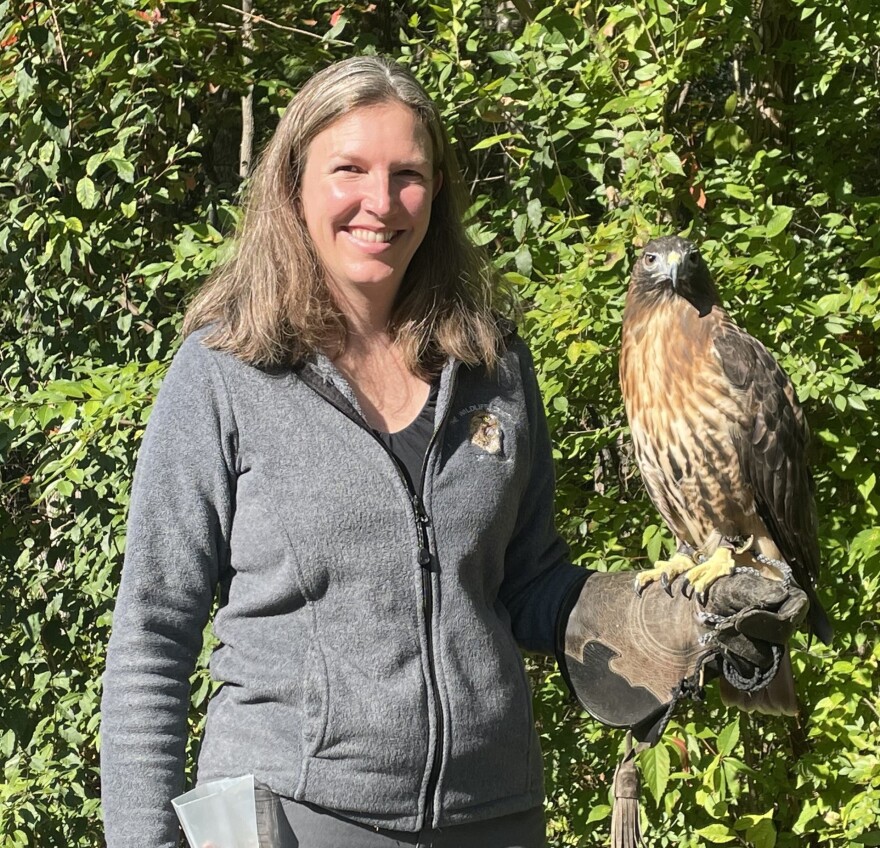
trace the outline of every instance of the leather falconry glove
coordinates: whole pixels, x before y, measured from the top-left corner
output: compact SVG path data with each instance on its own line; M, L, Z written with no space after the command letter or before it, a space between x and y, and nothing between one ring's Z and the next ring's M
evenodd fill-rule
M777 672L785 643L804 619L810 606L806 595L796 586L765 578L749 569L719 579L710 587L705 604L684 595L673 582L670 593L659 582L651 583L639 594L633 587L633 572L591 573L569 602L570 614L560 616L560 667L578 701L594 717L609 726L630 728L637 739L653 744L662 733L677 701L683 697L701 698L705 681L721 674L735 687L752 693L765 687Z

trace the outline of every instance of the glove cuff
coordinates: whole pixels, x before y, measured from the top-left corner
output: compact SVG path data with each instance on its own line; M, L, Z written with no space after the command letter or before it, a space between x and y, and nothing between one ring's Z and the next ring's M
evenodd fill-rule
M573 685L566 660L565 645L565 636L570 616L579 598L584 585L591 576L596 573L595 570L586 570L584 577L574 583L564 598L556 618L555 641L554 653L557 664L572 700L578 700L576 691Z
M560 665L569 686L582 706L597 719L611 726L632 728L634 736L641 740L658 738L669 718L675 703L682 697L701 697L706 663L716 655L718 649L700 642L704 627L695 619L693 602L677 593L669 596L659 584L653 584L640 593L634 589L632 572L595 573L583 584L576 602L571 609L564 632L564 647Z

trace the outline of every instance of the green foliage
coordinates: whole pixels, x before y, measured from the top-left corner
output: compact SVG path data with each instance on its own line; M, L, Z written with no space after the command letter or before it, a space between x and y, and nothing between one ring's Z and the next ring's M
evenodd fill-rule
M803 712L798 720L731 714L711 690L706 703L682 705L659 746L641 755L644 823L652 844L774 846L880 844L880 649L877 644L880 559L877 329L880 325L880 66L874 0L773 0L757 6L742 0L652 0L647 3L449 0L407 3L260 3L251 47L243 46L240 15L224 3L189 0L0 2L0 196L0 343L3 596L0 658L1 846L99 845L97 750L99 678L124 543L124 518L136 449L153 397L176 342L183 302L217 260L237 217L241 97L252 84L257 148L267 139L290 93L314 68L356 52L391 52L413 68L440 103L459 150L473 196L471 231L522 294L526 335L537 357L556 450L559 522L578 562L599 569L630 568L656 558L671 541L642 490L632 460L616 376L621 310L633 251L653 235L678 231L700 241L734 318L770 346L796 382L815 435L815 467L824 560L820 593L837 626L832 649L797 639L793 654ZM551 662L534 661L532 671L546 762L551 845L590 846L608 840L610 782L623 740L573 707ZM211 686L203 670L194 685L192 722L196 730Z

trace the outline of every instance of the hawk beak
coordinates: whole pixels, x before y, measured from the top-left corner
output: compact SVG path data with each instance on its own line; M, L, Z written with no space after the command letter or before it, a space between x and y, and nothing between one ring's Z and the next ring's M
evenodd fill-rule
M668 267L669 275L672 285L674 291L677 291L677 284L679 271L682 258L681 254L676 251L671 251L667 256Z

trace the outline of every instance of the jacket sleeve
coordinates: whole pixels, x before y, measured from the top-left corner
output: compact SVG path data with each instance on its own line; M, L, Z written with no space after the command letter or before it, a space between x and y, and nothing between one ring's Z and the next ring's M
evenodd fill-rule
M102 797L107 848L171 848L179 844L179 827L169 800L183 792L190 682L222 568L226 562L234 496L235 428L222 378L211 357L218 355L202 347L196 337L190 337L179 350L160 390L139 453L131 497L125 558L103 680L101 735Z
M523 343L517 340L514 344L519 357L529 422L531 463L528 483L520 503L515 530L507 549L505 561L505 577L500 590L500 597L511 616L513 634L520 646L527 650L551 655L555 653L559 617L574 587L582 583L586 576L585 570L570 563L568 549L556 529L554 514L555 476L548 428L531 355Z

